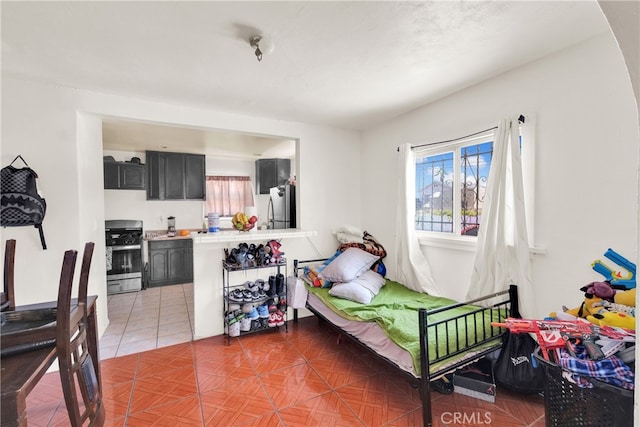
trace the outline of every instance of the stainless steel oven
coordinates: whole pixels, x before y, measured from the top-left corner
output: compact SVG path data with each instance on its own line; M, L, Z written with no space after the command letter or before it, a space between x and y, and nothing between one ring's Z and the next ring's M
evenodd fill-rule
M105 225L107 281L107 294L114 294L141 290L143 281L143 230L142 221L136 220L107 220Z

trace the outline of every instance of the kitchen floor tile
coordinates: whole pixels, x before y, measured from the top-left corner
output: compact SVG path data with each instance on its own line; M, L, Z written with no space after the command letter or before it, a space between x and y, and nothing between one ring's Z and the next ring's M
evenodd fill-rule
M101 360L117 357L191 341L193 336L193 283L147 288L143 291L112 295L108 296L109 325L100 340L101 351L100 356Z
M134 342L128 343L121 343L118 348L116 355L116 357L138 353L150 350L157 348L157 338L152 340L142 340Z
M189 314L185 311L179 312L167 315L161 315L158 321L160 326L168 324L181 322L185 323L191 327L190 324Z

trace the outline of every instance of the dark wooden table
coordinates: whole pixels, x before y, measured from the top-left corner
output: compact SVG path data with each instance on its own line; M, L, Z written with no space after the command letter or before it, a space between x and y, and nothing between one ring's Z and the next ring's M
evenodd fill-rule
M4 427L15 426L27 426L27 413L26 402L27 396L53 363L56 358L56 345L2 358L0 362L1 376L0 380L1 400L0 425ZM98 385L102 391L101 377L100 373L97 322L96 317L96 296L88 296L87 301L87 329L89 348L98 380ZM15 311L54 308L58 305L56 301L15 307ZM72 302L72 310L78 306L75 298Z

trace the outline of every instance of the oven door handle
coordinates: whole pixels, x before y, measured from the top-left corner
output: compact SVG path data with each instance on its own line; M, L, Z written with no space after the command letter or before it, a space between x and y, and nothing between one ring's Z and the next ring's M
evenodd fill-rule
M137 249L141 249L141 245L124 245L120 246L106 246L109 247L113 250L111 251L121 251Z

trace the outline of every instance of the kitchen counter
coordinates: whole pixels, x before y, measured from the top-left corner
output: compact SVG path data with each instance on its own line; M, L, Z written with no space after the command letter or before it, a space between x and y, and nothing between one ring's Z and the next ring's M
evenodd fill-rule
M144 234L144 240L148 241L151 240L162 240L185 239L190 239L193 234L197 234L202 229L185 229L190 232L186 236L182 236L178 234L174 235L176 236L171 237L167 235L167 230L166 229L162 230L146 230ZM178 233L184 229L178 229L177 232Z
M308 237L316 235L318 233L296 229L283 229L251 230L247 232L240 231L229 228L216 232L204 232L200 229L186 229L191 233L185 236L177 234L173 237L167 236L167 230L149 230L145 231L144 240L165 240L188 239L193 239L195 243L234 242L264 240L268 241L276 239L276 240L293 237ZM178 233L184 229L178 229Z
M305 237L317 236L317 232L298 229L281 229L253 230L246 232L229 229L223 229L222 231L203 234L192 233L192 237L195 243L222 243L265 240L265 241L274 240L278 240L286 238Z

